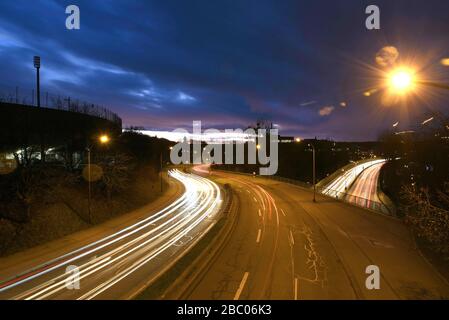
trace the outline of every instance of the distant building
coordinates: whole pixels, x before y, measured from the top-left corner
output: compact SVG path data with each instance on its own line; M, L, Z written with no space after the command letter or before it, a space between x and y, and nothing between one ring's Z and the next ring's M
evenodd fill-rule
M295 142L295 138L291 136L279 136L279 142L282 143L290 143Z

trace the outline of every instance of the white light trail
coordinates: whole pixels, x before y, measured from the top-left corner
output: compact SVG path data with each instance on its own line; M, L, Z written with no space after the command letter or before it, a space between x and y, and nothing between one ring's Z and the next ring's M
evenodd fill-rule
M322 193L333 197L339 197L344 194L348 191L352 184L361 173L366 169L376 164L383 163L387 160L384 159L377 159L371 161L356 165L356 166L346 171L328 184L323 190Z
M6 285L0 286L0 293L12 289L19 289L29 283L28 289L13 297L15 299L50 299L56 294L62 294L66 289L66 280L70 275L65 274L63 267L76 261L79 269L79 280L84 281L90 280L88 290L84 290L78 294L77 299L93 299L163 253L170 248L180 248L175 244L187 236L191 238L200 233L198 228L208 230L214 222L213 218L218 214L221 203L220 189L215 183L209 180L195 175L183 173L177 170L169 171L170 176L184 184L185 190L184 195L167 207L147 218L121 230L111 235L75 250L35 268L27 275L8 281ZM111 269L117 269L115 273L109 274ZM95 255L99 255L94 259L86 259ZM197 233L190 235L195 229ZM35 285L41 278L42 282ZM180 250L179 254L185 251Z

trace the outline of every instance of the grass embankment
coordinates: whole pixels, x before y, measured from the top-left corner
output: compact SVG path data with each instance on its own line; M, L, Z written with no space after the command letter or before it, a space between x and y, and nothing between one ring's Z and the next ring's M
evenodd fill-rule
M39 173L36 181L29 181L33 186L33 193L27 193L26 206L20 204L21 202L13 198L8 201L4 198L1 204L0 231L0 256L6 256L65 236L103 222L117 216L131 211L149 203L161 195L159 176L154 168L147 166L133 170L125 188L119 192L114 192L110 194L103 192L97 184L93 183L91 209L91 213L89 217L87 183L75 177L75 181L71 180L72 175L58 169L49 169L44 173Z

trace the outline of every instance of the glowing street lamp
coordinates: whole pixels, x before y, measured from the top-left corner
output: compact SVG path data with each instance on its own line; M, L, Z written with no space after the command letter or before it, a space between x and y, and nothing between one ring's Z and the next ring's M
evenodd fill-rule
M417 85L442 89L449 90L449 85L447 84L431 81L417 79L415 72L410 69L401 67L392 71L387 78L387 85L391 92L398 94L405 94L413 90Z
M104 134L105 135L101 135L99 138L99 140L101 144L105 144L109 143L110 139L109 136Z
M394 93L403 94L413 89L415 82L415 77L413 72L407 69L401 68L394 70L389 74L388 79L388 86Z

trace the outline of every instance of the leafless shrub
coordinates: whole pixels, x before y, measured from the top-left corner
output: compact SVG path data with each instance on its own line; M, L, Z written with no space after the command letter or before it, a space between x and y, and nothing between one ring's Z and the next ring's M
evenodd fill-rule
M96 162L101 167L103 171L102 182L104 185L106 193L109 201L112 194L124 191L128 185L133 167L134 166L131 158L125 154L119 153L114 154L110 154L104 155L98 158Z
M401 195L405 204L402 208L405 214L406 222L410 224L418 237L426 242L432 250L442 255L444 259L449 260L449 211L443 209L434 205L431 201L428 189L424 189L416 190L416 188L412 186L404 186ZM437 191L441 199L449 199L448 195L442 191Z

